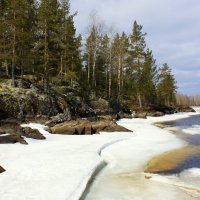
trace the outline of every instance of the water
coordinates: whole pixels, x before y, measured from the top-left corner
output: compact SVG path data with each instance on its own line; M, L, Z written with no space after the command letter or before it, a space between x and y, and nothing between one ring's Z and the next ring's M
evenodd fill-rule
M162 123L165 125L169 127L178 127L181 132L178 136L187 141L190 145L199 146L200 146L200 115L193 115L191 117L175 121L173 121Z
M86 200L157 200L161 199L176 200L192 200L196 199L200 200L200 152L190 157L174 169L166 176L159 175L159 174L155 175L151 174L149 179L145 177L143 171L130 174L113 174L112 169L106 168L104 169L94 182L91 189L86 197ZM182 140L185 140L188 144L188 146L200 146L200 115L195 115L188 118L183 119L164 123L162 124L172 127L178 127L178 131L176 135Z
M188 128L195 126L197 126L197 128L200 128L200 115L193 115L188 118L186 118L174 121L165 122L164 124L166 125L175 127ZM199 133L200 135L200 132Z

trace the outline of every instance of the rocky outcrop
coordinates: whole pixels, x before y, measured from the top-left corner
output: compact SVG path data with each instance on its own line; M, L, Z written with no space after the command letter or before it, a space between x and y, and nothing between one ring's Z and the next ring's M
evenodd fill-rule
M33 129L28 127L27 128L23 128L23 130L22 135L27 138L37 139L38 140L42 140L46 139L37 129Z
M17 134L21 135L22 131L22 129L20 125L20 121L17 120L13 118L10 118L2 120L0 122L0 132L5 133L13 134Z
M97 134L100 132L116 132L114 131L121 132L129 132L131 131L117 124L113 121L104 120L96 121L91 122L87 120L76 120L78 121L74 121L64 122L65 123L55 125L55 126L50 128L50 132L53 134L75 135L84 135Z
M53 126L57 124L62 123L65 121L70 121L71 119L71 115L69 111L64 114L61 114L51 117L50 120L49 119L46 123L45 121L45 125L49 126Z
M0 173L6 172L5 171L5 169L0 166Z
M143 111L141 111L136 113L135 113L133 117L135 118L139 118L146 119L147 115L147 112Z
M6 116L13 117L20 119L24 119L25 116L30 116L43 115L52 116L56 115L60 112L66 113L65 112L68 107L68 105L63 98L60 97L53 94L51 95L46 95L33 89L15 88L9 86L1 83L0 86L0 111L5 114L3 114L3 116L8 115Z
M176 107L175 111L178 112L196 112L194 109L188 106L179 106L177 107Z
M147 116L156 117L164 116L165 114L163 112L155 111L149 111L148 113L147 111Z
M0 144L6 144L10 143L13 144L15 143L28 144L21 135L16 134L12 134L10 135L1 135L0 138Z

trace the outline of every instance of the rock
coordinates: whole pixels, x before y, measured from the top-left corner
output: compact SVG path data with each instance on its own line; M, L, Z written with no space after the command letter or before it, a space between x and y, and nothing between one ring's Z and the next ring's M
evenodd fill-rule
M164 116L164 113L163 112L155 111L149 111L148 113L147 111L147 116L156 117Z
M28 127L27 128L23 128L23 133L21 134L25 137L39 140L42 140L47 139L36 129L32 129Z
M15 119L8 118L8 119L1 120L0 123L0 132L5 133L14 134L18 134L19 136L22 132L22 129L20 125L21 122Z
M175 111L178 112L196 112L194 109L188 106L179 106L177 107L176 107Z
M51 119L50 118L50 117L46 115L26 115L25 118L24 122L25 121L27 123L35 123L44 124Z
M117 113L115 119L118 120L122 119L123 118L132 119L133 118L132 114L128 113L121 112Z
M48 126L53 126L59 123L61 123L65 121L70 121L71 120L71 116L70 112L66 112L66 114L61 114L51 117L51 119L44 124Z
M13 134L10 135L0 136L0 144L6 144L10 143L13 144L18 142L22 144L28 144L21 135Z
M151 179L153 177L149 175L145 175L145 177L144 175L145 179Z
M56 134L75 135L85 135L96 134L100 132L112 132L116 131L121 132L129 132L131 131L121 126L116 124L117 123L113 121L105 120L93 121L91 122L87 120L79 120L77 121L70 121L55 125L55 126L50 128L51 133Z
M52 116L58 114L62 108L60 108L56 99L54 96L46 95L40 93L36 93L34 90L30 89L19 88L15 87L15 88L11 87L8 85L1 83L0 86L0 110L4 113L11 117L19 118L22 119L27 115L47 115Z
M131 131L119 125L115 122L106 120L102 121L100 121L94 122L92 124L92 128L96 130L97 133L102 132L131 132Z
M80 120L76 121L71 121L65 122L61 124L58 124L53 127L50 128L51 132L51 133L56 134L73 135L80 135L91 134L91 123L89 121L85 120Z
M0 166L0 173L2 173L6 171L5 169Z
M155 123L154 125L162 129L166 128L166 126L160 123Z
M137 112L136 114L135 112L134 118L139 118L146 119L147 116L147 112Z
M103 120L107 120L111 121L115 120L116 117L113 115L103 115L98 117L100 118L98 119Z

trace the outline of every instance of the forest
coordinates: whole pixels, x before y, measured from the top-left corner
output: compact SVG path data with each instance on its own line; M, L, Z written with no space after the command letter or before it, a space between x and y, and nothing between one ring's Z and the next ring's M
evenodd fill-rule
M90 24L85 25L88 29L88 35L77 35L74 23L74 19L78 13L70 13L70 0L43 0L39 1L33 0L1 0L0 7L0 81L10 80L10 84L13 88L20 87L19 81L30 82L32 87L38 87L46 95L50 95L54 91L73 97L77 95L85 102L96 100L103 102L108 102L110 106L116 101L126 105L130 108L137 108L147 107L151 105L159 105L172 106L177 102L175 97L177 88L175 79L168 64L164 62L163 66L157 66L152 50L148 46L145 39L146 34L143 30L143 26L134 21L133 24L131 34L111 32L113 31L104 31L96 16L90 16Z

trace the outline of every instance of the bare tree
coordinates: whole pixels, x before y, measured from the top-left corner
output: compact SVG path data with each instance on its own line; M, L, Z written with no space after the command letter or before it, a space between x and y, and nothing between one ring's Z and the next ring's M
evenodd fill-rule
M92 86L95 87L96 87L96 64L98 52L100 42L100 38L102 27L102 23L100 23L98 16L96 11L92 11L89 17L89 21L90 21L88 29L89 31L89 36L87 41L87 45L88 59L88 83L90 80L90 76L91 68L92 66Z

